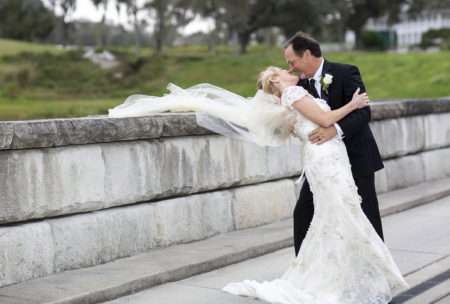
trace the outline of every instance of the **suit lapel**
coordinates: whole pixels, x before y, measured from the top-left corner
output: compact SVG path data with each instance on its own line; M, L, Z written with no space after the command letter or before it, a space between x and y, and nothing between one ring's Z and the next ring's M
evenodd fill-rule
M326 74L331 74L332 76L331 69L331 65L325 58L324 61L322 72L322 79L325 75ZM331 84L328 88L328 93L322 89L321 90L321 98L327 102L328 104L329 102L329 97L331 88Z
M309 87L306 79L299 79L298 84L297 82L297 86L301 86L307 90L308 91L309 91Z

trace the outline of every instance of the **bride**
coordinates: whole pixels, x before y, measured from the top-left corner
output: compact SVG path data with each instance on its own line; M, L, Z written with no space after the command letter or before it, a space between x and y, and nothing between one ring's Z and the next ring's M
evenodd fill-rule
M311 96L304 88L297 86L298 78L287 71L276 67L270 67L261 73L258 82L262 89L250 100L215 86L203 84L185 90L170 84L171 93L161 97L134 95L128 98L124 104L110 110L109 117L139 116L166 111L196 111L197 120L200 125L222 134L239 138L265 146L276 146L288 139L291 134L302 141L303 169L314 195L314 217L299 252L281 278L270 281L259 282L251 280L228 284L222 290L232 294L257 298L270 303L285 304L386 304L391 300L393 294L406 290L408 286L394 262L389 251L374 229L361 209L361 199L357 192L344 143L336 138L321 145L312 144L308 139L308 134L319 126L329 126L356 109L367 106L369 102L367 95L356 91L351 102L332 112L325 101Z

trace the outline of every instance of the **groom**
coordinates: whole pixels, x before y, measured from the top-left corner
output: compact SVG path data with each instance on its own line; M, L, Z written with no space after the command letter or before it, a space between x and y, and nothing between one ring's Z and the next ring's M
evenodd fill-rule
M371 115L370 107L365 107L354 111L332 126L327 128L320 127L309 134L309 140L313 143L320 145L336 136L345 143L352 168L352 172L359 194L362 198L362 209L379 235L383 239L381 220L374 182L374 172L384 167L374 138L369 126ZM319 43L308 35L302 32L298 32L284 44L284 53L290 72L297 72L300 78L297 85L304 87L309 93L315 97L324 99L333 110L341 107L348 103L357 88L361 89L361 93L366 91L357 67L345 64L329 62L321 57L321 51ZM310 225L314 213L313 196L307 180L304 181L294 212L294 233L295 253L298 254L302 242Z

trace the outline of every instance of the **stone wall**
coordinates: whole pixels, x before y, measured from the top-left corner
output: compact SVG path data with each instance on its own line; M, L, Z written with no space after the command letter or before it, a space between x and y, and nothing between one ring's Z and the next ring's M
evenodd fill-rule
M196 125L194 114L166 114L135 118L111 119L101 116L84 118L10 122L0 122L0 271L0 287L61 271L91 266L138 254L155 248L207 238L217 234L256 226L290 217L299 191L299 186L293 183L301 172L300 143L294 140L276 148L263 148L247 143L217 135ZM378 143L386 168L376 175L377 191L383 192L404 187L450 175L450 98L429 100L402 100L373 102L371 127Z

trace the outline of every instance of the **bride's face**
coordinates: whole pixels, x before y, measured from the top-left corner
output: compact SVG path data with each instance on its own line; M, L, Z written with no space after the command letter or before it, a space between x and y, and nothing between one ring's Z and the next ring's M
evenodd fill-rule
M298 77L294 75L290 72L287 70L280 68L279 67L277 73L281 83L296 85L298 81Z

